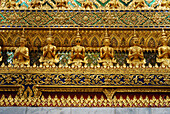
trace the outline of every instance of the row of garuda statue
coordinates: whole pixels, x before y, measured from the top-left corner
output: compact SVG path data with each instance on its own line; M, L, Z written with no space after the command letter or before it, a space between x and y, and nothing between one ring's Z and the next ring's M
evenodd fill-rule
M71 47L71 56L68 62L68 65L76 66L80 66L80 67L88 63L87 58L85 55L85 47L81 46L81 37L78 28L76 39L75 38L76 46ZM131 66L143 66L146 64L146 60L145 60L142 48L137 44L139 44L139 40L136 36L135 31L134 32L134 36L132 40L133 44L128 50L128 58L126 59L127 63ZM56 55L56 51L57 47L52 44L52 38L50 34L49 36L46 41L47 41L47 45L43 47L43 53L39 60L42 66L48 66L54 67L58 62L59 64L59 58L57 53ZM110 39L107 33L107 29L105 34L104 41L104 46L100 48L100 56L98 60L98 62L100 65L101 66L108 67L112 67L114 63L117 63L116 59L114 57L114 51L112 47L110 47ZM20 47L18 47L15 51L13 59L13 64L17 66L28 66L30 65L29 50L27 47L25 47L26 40L23 32L22 37L20 40ZM170 66L170 48L168 45L168 38L167 38L165 33L163 29L162 32L162 40L161 40L163 45L158 48L158 55L156 59L157 63L159 63L164 66ZM1 56L0 59L2 62L2 56L0 55Z

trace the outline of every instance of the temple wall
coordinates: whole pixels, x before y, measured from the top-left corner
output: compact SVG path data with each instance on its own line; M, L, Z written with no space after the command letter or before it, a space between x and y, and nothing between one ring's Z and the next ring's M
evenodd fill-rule
M170 22L170 0L1 0L0 5L0 114L94 114L170 114Z

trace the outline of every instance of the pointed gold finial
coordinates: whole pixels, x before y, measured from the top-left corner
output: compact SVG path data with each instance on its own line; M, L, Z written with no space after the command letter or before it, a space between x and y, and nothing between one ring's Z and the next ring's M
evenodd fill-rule
M134 38L132 39L137 40L138 40L136 33L136 30L134 28Z
M80 45L81 43L81 38L79 28L77 28L77 34L75 39L75 43L76 45Z
M20 40L20 44L21 43L26 41L25 36L25 28L23 28L22 33Z
M49 28L49 37L51 37L51 28Z
M106 27L105 34L105 39L110 39L108 35L108 32Z
M162 36L165 36L166 35L163 27L162 29Z
M105 45L109 46L110 44L110 37L108 36L107 27L105 30L105 35L103 41L103 45L104 45L107 46Z
M49 34L47 38L47 43L49 44L53 42L52 39L51 28L49 28Z
M79 28L77 28L77 36L75 37L80 38L81 37L80 34Z
M134 37L136 37L136 30L134 28Z
M75 39L76 43L81 43L81 38L79 28L77 28L77 34Z
M134 37L132 38L133 42L134 45L138 45L139 40L136 34L136 30L134 28Z
M106 27L105 33L105 37L108 37L107 29Z
M49 32L48 37L52 37L52 35L51 28L49 28L48 34Z
M25 36L25 28L23 28L22 34L22 38L26 37Z

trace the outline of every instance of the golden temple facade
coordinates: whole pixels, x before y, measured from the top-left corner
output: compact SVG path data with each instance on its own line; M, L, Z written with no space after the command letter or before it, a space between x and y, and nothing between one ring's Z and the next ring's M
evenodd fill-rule
M169 107L170 101L170 34L169 28L170 26L170 2L167 0L56 0L17 0L2 0L0 4L0 83L0 106L35 106L40 107L44 106L71 107Z

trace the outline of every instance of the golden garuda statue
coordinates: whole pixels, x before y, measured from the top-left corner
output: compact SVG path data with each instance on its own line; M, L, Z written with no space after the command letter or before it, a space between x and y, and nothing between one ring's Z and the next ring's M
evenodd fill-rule
M77 35L75 40L76 44L76 46L73 46L71 49L71 57L68 62L68 64L71 64L73 66L81 66L87 63L88 63L86 58L85 55L85 47L84 47L80 45L81 43L81 37L79 32L79 28L77 31Z
M30 66L29 50L26 46L25 48L26 40L24 34L24 28L23 31L22 35L20 39L20 47L18 47L15 51L13 59L14 59L13 62L14 65L19 66L17 65L21 66L20 65Z
M98 63L101 63L103 67L104 66L113 66L113 63L116 63L116 61L114 57L114 51L112 47L110 47L110 39L107 32L107 28L106 31L103 43L104 45L104 46L100 48L100 59L99 57Z
M161 65L168 66L170 66L170 47L168 45L168 39L164 31L164 28L162 31L162 39L161 37L162 44L163 45L158 48L158 56L156 60L158 63L161 63Z
M47 45L43 47L43 55L40 57L39 62L44 64L42 65L45 66L54 66L56 65L54 64L59 62L58 54L56 54L56 48L57 50L56 46L52 45L53 41L51 40L53 40L51 36L51 30L49 30L49 36L46 41L47 43Z
M134 32L134 37L132 39L133 46L132 46L128 49L129 53L128 54L127 62L131 67L131 65L134 66L141 66L145 64L146 62L146 60L144 58L143 50L139 45L139 40L136 35L135 33L135 29Z

